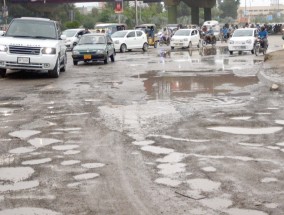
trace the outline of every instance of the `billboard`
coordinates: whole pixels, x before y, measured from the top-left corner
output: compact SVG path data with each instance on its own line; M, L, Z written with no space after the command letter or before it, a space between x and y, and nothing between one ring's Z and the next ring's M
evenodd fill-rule
M123 0L115 0L115 5L114 12L117 13L123 13Z

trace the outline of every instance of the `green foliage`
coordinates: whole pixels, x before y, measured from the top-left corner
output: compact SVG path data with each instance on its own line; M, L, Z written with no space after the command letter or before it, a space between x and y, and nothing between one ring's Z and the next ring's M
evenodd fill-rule
M237 12L240 2L240 0L218 0L219 5L219 9L222 11L220 15L221 18L230 17L234 18L235 20L237 17Z
M74 22L69 21L65 23L64 22L64 26L68 29L71 28L79 28L81 24L77 21L72 21Z

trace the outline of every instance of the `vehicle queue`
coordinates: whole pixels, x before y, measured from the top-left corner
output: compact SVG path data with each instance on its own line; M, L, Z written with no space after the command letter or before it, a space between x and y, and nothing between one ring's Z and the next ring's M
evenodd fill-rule
M226 24L221 28L219 23L215 20L205 21L200 28L196 25L185 26L178 24L172 24L166 26L159 32L155 24L144 24L136 26L134 29L127 29L127 25L115 23L105 23L97 24L94 29L90 30L85 28L69 29L62 32L66 49L72 51L73 64L76 65L81 61L85 63L96 61L101 61L105 64L115 61L115 55L119 52L123 53L127 51L138 50L146 52L149 46L156 48L163 45L170 46L171 50L179 48L184 49L191 49L194 47L200 48L210 46L215 46L217 41L226 42L231 55L235 52L241 54L248 51L254 54L265 53L268 47L268 32L265 26L254 26L247 23L241 28L233 25ZM58 71L53 77L59 77ZM4 36L8 36L5 32L1 32ZM66 65L62 63L61 67ZM28 55L26 59L30 59Z

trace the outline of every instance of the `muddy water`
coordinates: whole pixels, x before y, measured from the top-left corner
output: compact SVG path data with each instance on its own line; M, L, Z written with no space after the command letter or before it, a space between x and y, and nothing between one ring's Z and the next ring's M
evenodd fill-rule
M170 75L164 74L157 72L149 71L151 72L141 75L140 74L140 78L145 78L144 83L145 90L150 100L154 99L171 99L186 98L195 97L200 94L219 95L230 95L231 92L258 83L259 79L255 76L245 77L240 77L233 74L217 74L197 75L188 71L188 74L178 75Z

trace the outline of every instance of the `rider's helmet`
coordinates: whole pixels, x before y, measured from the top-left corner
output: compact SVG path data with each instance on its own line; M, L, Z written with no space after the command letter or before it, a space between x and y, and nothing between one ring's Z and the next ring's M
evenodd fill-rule
M261 26L261 31L264 31L265 29L265 27L263 26Z

